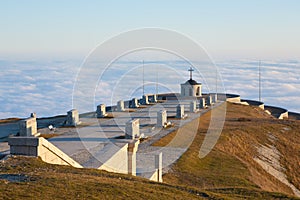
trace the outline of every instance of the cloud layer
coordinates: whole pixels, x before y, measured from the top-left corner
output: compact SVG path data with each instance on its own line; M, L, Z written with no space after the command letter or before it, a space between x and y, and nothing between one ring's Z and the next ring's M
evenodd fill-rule
M55 62L39 62L33 61L19 62L15 62L0 60L0 118L17 117L27 117L31 112L35 112L40 116L49 116L61 114L65 114L68 110L72 109L72 103L73 87L76 82L76 77L81 63L76 61ZM262 83L262 99L266 104L278 106L286 108L292 111L300 112L300 61L263 61L261 65ZM87 90L93 90L96 98L92 99L94 108L100 103L115 104L118 99L129 99L133 97L140 97L142 94L143 72L141 63L132 61L130 60L122 60L109 67L97 83L90 83L85 86ZM258 99L258 61L239 60L237 61L225 61L216 63L220 74L222 78L218 78L218 89L223 84L226 92L241 94L242 98L254 99ZM180 92L180 83L185 82L189 76L187 69L190 66L186 62L170 60L171 61L153 62L146 62L144 66L144 73L145 93L155 93L157 88L159 93L166 92ZM214 68L208 67L202 67L200 72L194 71L194 79L203 83L204 92L215 91L215 86L211 84L215 78L215 73ZM86 106L85 101L90 101L84 99L85 95L84 91L77 92L75 97L83 99L80 112L90 111L93 108ZM92 71L82 78L88 83L89 75ZM222 92L222 88L217 90Z

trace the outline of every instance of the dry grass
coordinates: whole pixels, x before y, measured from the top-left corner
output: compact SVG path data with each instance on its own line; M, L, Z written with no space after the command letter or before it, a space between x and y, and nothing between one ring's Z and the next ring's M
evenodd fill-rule
M269 196L263 191L286 193L284 194L293 195L291 189L263 170L252 158L257 155L256 146L260 144L270 144L269 134L271 134L278 138L275 145L283 156L281 162L286 169L286 173L289 179L295 186L299 188L299 182L300 173L299 165L300 145L299 131L300 126L298 121L282 120L278 120L268 115L258 108L246 106L227 104L227 113L225 125L220 138L214 149L208 156L203 159L199 159L198 155L200 147L207 131L210 121L210 111L200 118L198 133L189 149L178 161L172 168L172 172L164 176L164 180L168 183L193 186L199 189L208 189L211 191L221 191L236 198L236 192L246 193L253 190L257 194L256 198L274 198ZM166 146L176 137L176 131L158 141L154 144L158 146ZM285 133L282 132L288 125L289 131ZM185 127L187 129L190 124Z
M51 165L42 162L38 159L30 158L16 158L0 163L0 174L13 175L20 175L26 181L14 182L0 179L0 199L74 199L297 199L292 196L292 191L286 186L263 170L253 159L257 154L256 146L260 144L267 144L274 145L282 155L280 162L286 169L287 177L296 187L300 188L300 148L299 121L287 120L277 120L257 108L247 106L228 104L225 125L220 138L214 149L204 159L198 159L199 150L210 123L211 113L209 112L180 129L169 134L153 145L160 146L171 146L178 147L191 141L192 143L187 151L172 167L169 173L163 176L165 183L161 184L145 180L141 178L109 173L103 171L90 169L76 169L71 167ZM191 131L199 125L195 139ZM272 141L270 135L277 139Z
M5 123L11 123L16 122L22 120L18 118L8 118L6 119L0 119L0 124Z
M20 177L19 181L10 181L6 179L0 179L0 199L102 199L177 199L204 199L204 197L215 197L209 193L196 190L190 188L153 182L140 178L127 175L117 174L94 169L78 169L66 166L60 166L47 164L36 158L20 157L10 159L5 162L0 163L0 178L4 173L6 177Z

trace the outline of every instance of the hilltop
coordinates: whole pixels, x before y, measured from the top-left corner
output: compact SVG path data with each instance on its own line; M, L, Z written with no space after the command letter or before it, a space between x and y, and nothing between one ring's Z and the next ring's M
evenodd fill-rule
M5 199L35 198L52 199L62 198L77 199L201 199L295 199L293 189L284 183L285 179L296 188L300 188L300 135L298 131L300 127L299 121L293 120L277 120L257 107L239 105L227 103L227 113L225 125L220 138L214 149L204 159L199 159L198 155L201 144L205 136L210 120L210 111L190 123L199 123L198 133L190 147L163 177L165 183L161 184L133 176L110 173L93 169L78 169L66 166L60 166L47 164L36 158L20 157L14 157L1 162L0 169L0 188L1 194L0 198ZM158 146L164 146L173 138L176 132L172 132L153 145ZM185 125L187 131L192 124ZM269 173L264 169L268 169Z

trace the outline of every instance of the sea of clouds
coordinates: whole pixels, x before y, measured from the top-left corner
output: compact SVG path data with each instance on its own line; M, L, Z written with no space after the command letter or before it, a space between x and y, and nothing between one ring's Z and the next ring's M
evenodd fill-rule
M44 117L62 114L73 108L72 102L73 94L73 87L77 80L77 75L82 66L81 61L16 61L0 60L0 118L19 117L23 118L29 116L31 112L36 112L39 117ZM110 67L97 82L90 84L95 92L94 105L94 110L97 104L104 103L108 105L115 104L118 99L129 99L133 97L140 97L142 94L142 83L145 82L144 93L155 93L157 88L159 93L166 92L180 92L180 84L186 81L189 75L187 70L189 66L185 63L178 61L169 61L159 63L151 62L144 63L144 82L142 77L143 71L140 62L136 63L131 61L126 62L121 62ZM289 61L261 61L262 93L262 101L269 105L273 105L285 108L291 111L300 112L300 61L291 60ZM233 93L240 94L242 98L258 100L258 61L242 60L232 60L228 61L216 62L221 77L218 81L219 85L224 85L224 90L228 93ZM194 72L194 79L204 84L204 92L214 92L213 86L206 86L205 78L201 73ZM86 107L83 102L80 112L92 111L90 107ZM81 92L77 96L84 98L85 92ZM89 81L89 77L84 77L84 80Z

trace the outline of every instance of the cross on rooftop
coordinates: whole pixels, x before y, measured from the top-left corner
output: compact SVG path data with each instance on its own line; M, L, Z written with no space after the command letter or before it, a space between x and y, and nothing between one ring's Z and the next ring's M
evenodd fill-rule
M191 66L188 71L190 72L190 80L192 80L192 73L194 70Z

